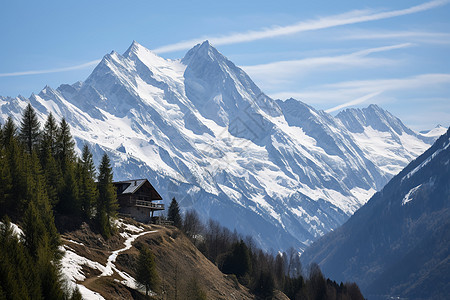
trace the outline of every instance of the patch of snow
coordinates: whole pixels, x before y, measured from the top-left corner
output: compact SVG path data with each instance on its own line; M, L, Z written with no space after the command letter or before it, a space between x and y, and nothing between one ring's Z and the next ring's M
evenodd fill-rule
M82 266L86 266L92 269L99 270L100 272L104 272L106 268L99 263L79 255L73 251L64 247L60 247L64 254L63 258L61 260L61 268L62 272L69 280L74 281L84 281L86 278L82 270Z
M84 246L85 245L81 243L70 239L66 239L66 241L70 242L75 244Z
M61 272L66 279L67 283L71 289L75 289L77 286L82 295L83 299L93 299L98 300L104 299L101 295L95 292L88 289L81 284L75 283L78 281L84 281L86 278L83 272L82 273L82 268L84 265L92 269L98 270L102 272L104 271L105 267L99 263L88 259L77 254L71 250L64 247L60 247L60 250L64 253L61 262Z
M130 224L123 222L122 218L117 220L115 220L114 224L118 227L119 227L125 230L126 231L137 233L141 232L145 229L144 228L135 226L135 225Z
M422 168L425 166L441 152L444 150L446 150L450 145L450 141L449 141L445 144L444 144L443 148L439 149L433 153L432 153L430 157L429 157L425 160L419 165L402 178L402 181L411 177L416 173Z
M13 232L13 234L15 234L19 239L22 234L23 236L23 232L22 230L17 224L10 222ZM0 222L0 224L3 224L3 222Z
M13 227L13 231L19 238L22 234L23 236L23 230L20 228L19 227L17 224L13 223L11 223L12 229Z
M410 190L404 197L402 201L402 206L409 202L413 200L413 196L422 185L418 185Z
M85 300L106 300L100 294L91 290L80 284L76 284L82 296L82 299Z
M408 135L404 133L401 135L395 135L391 132L387 131L379 131L369 126L364 128L363 133L352 133L353 136L369 158L387 174L396 175L413 159L423 153L423 151L430 146L415 136Z
M222 184L219 184L219 186L225 194L226 194L237 203L240 205L244 205L241 203L242 195L242 194L236 190L232 188Z
M365 203L376 193L376 190L372 188L371 188L368 190L356 187L356 188L351 189L351 193L360 201L364 204Z

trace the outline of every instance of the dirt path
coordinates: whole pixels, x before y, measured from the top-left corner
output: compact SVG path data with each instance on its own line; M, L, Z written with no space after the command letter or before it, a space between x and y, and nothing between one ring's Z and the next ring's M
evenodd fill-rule
M134 241L140 237L149 234L159 232L156 230L151 231L146 231L130 235L123 243L124 247L114 251L108 256L106 265L102 268L103 270L101 274L97 276L93 276L85 279L77 284L79 286L80 290L86 299L105 299L98 294L98 292L95 292L98 280L102 280L102 278L113 276L116 278L120 278L122 279L121 283L131 288L136 289L136 284L134 278L130 275L126 273L121 271L116 267L115 262L119 254L131 248ZM83 292L81 290L81 286L83 287ZM85 245L82 246L86 247ZM116 273L117 275L113 274Z
M129 278L124 278L119 270L116 268L115 264L114 264L119 253L123 252L131 248L134 241L141 236L151 233L155 233L159 231L155 230L153 231L148 231L142 232L138 234L132 235L128 238L126 240L124 243L125 247L119 249L112 252L107 261L106 268L103 273L98 276L99 277L106 276L110 276L116 271L122 278L126 280Z

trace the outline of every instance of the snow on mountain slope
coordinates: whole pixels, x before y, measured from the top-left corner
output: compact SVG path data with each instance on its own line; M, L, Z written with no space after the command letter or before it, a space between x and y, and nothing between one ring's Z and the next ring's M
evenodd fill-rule
M181 60L165 60L136 42L122 55L115 52L106 55L86 80L72 85L62 85L56 90L46 86L40 93L29 98L0 98L1 119L5 120L10 113L18 122L22 110L28 101L35 107L42 121L50 111L59 117L64 116L70 124L79 149L86 143L91 144L96 161L107 150L114 163L115 180L141 177L148 178L167 202L175 196L183 209L194 208L205 218L210 217L233 229L252 236L265 249L284 249L293 245L303 250L304 245L340 225L376 191L380 189L395 173L431 144L432 138L420 137L387 112L375 107L353 113L346 118L340 114L336 118L296 100L276 101L265 95L252 81L244 71L236 66L207 42L194 46ZM387 151L380 154L375 151L381 147Z
M448 129L439 124L434 128L430 130L426 131L421 131L420 133L422 136L435 138L439 137L444 134L447 130Z
M429 137L418 134L409 129L396 117L376 105L372 105L363 109L347 109L341 112L336 116L351 134L353 138L363 151L368 158L378 166L387 174L393 176L403 169L406 164L424 152L424 145L428 145L432 143L436 137Z

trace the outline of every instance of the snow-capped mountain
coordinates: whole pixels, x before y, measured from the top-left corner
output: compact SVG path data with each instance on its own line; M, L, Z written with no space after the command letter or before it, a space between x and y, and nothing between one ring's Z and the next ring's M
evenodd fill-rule
M419 135L404 126L399 120L377 106L371 106L366 110L348 110L335 117L293 99L283 101L271 99L260 90L243 70L236 66L207 42L194 46L181 60L165 60L136 42L122 55L115 52L106 55L86 80L72 85L62 85L55 90L47 86L38 95L32 94L29 99L20 96L15 98L0 98L1 117L4 121L9 113L17 120L29 100L43 120L50 111L68 121L79 148L86 142L90 144L97 159L106 150L114 162L115 180L141 177L148 178L167 202L175 196L183 209L194 208L204 217L212 217L228 227L252 236L265 249L284 249L292 245L299 248L341 224L376 191L411 160L429 147L433 139Z
M380 299L447 299L450 292L449 276L450 230L450 128L429 149L412 162L389 182L381 191L377 193L342 226L313 243L302 255L303 263L318 262L325 274L339 281L355 281L369 298Z
M421 135L429 137L438 137L444 134L447 130L448 129L439 124L434 128L430 130L422 131L420 133Z
M402 170L404 166L423 152L423 142L430 144L438 137L446 131L446 128L438 135L423 135L416 133L404 125L399 119L388 112L375 105L371 105L363 109L347 109L338 113L337 117L351 134L363 151L365 155L385 172L392 175L395 175ZM399 158L403 162L399 164Z

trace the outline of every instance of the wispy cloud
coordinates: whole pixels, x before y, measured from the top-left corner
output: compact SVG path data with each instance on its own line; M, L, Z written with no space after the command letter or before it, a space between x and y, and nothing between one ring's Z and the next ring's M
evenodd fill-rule
M242 68L256 80L260 79L264 81L278 81L284 78L289 78L295 74L307 73L311 70L316 70L320 67L333 68L337 66L352 67L358 66L365 67L375 66L378 67L388 64L397 63L394 61L383 58L367 58L368 55L375 53L390 51L413 46L410 42L401 44L379 47L366 49L347 54L332 56L326 56L302 59L298 60L280 61L257 65L249 66L242 66Z
M367 95L376 93L382 91L386 98L389 98L392 93L401 91L402 92L414 93L414 91L426 91L428 93L438 88L445 88L449 87L450 81L450 74L444 73L432 73L428 74L424 74L402 78L392 78L368 80L361 80L347 81L330 84L320 85L304 89L303 91L294 91L270 94L271 97L279 99L286 99L290 97L296 98L311 104L318 104L322 105L329 104L336 104L350 101L347 99L353 99L363 97L360 95Z
M357 10L346 13L324 17L317 19L298 23L286 26L275 26L263 29L231 34L222 36L205 36L160 47L153 50L156 53L164 53L190 49L194 45L202 42L207 39L216 46L220 45L233 44L290 35L302 32L317 30L352 24L379 20L417 13L428 10L448 4L450 0L434 0L415 6L404 9L382 12L378 12L371 10Z
M421 42L439 44L450 44L450 33L437 32L415 31L382 31L360 30L352 31L347 31L343 34L336 35L335 38L341 40L372 40L377 39L381 40L396 39L406 39L411 40L417 42Z
M384 91L395 91L408 89L410 90L428 88L438 85L450 84L450 74L444 73L433 73L429 74L424 74L403 78L382 79L372 80L349 81L331 84L321 86L326 89L350 90L364 92L372 92L381 88Z
M23 71L7 73L0 73L0 77L12 77L16 76L33 75L42 74L55 73L64 72L82 69L90 67L99 63L101 61L99 60L95 60L89 62L73 66L61 68L46 69L42 70L37 70Z
M152 50L156 53L164 53L190 49L194 45L200 43L205 40L208 40L217 46L220 45L234 44L295 34L297 33L359 23L379 20L417 13L439 7L450 3L450 0L435 0L404 9L383 12L379 12L372 10L356 10L341 14L323 17L313 20L298 23L286 26L272 26L272 27L220 36L205 36L198 38L167 45ZM8 77L30 75L44 74L71 71L90 67L100 62L100 60L96 60L74 66L50 69L0 73L0 77ZM310 61L314 62L314 58Z
M329 109L325 110L325 112L329 113L340 110L346 107L357 105L362 103L377 96L383 92L381 91L377 92L375 92L364 96L359 98L342 104Z

